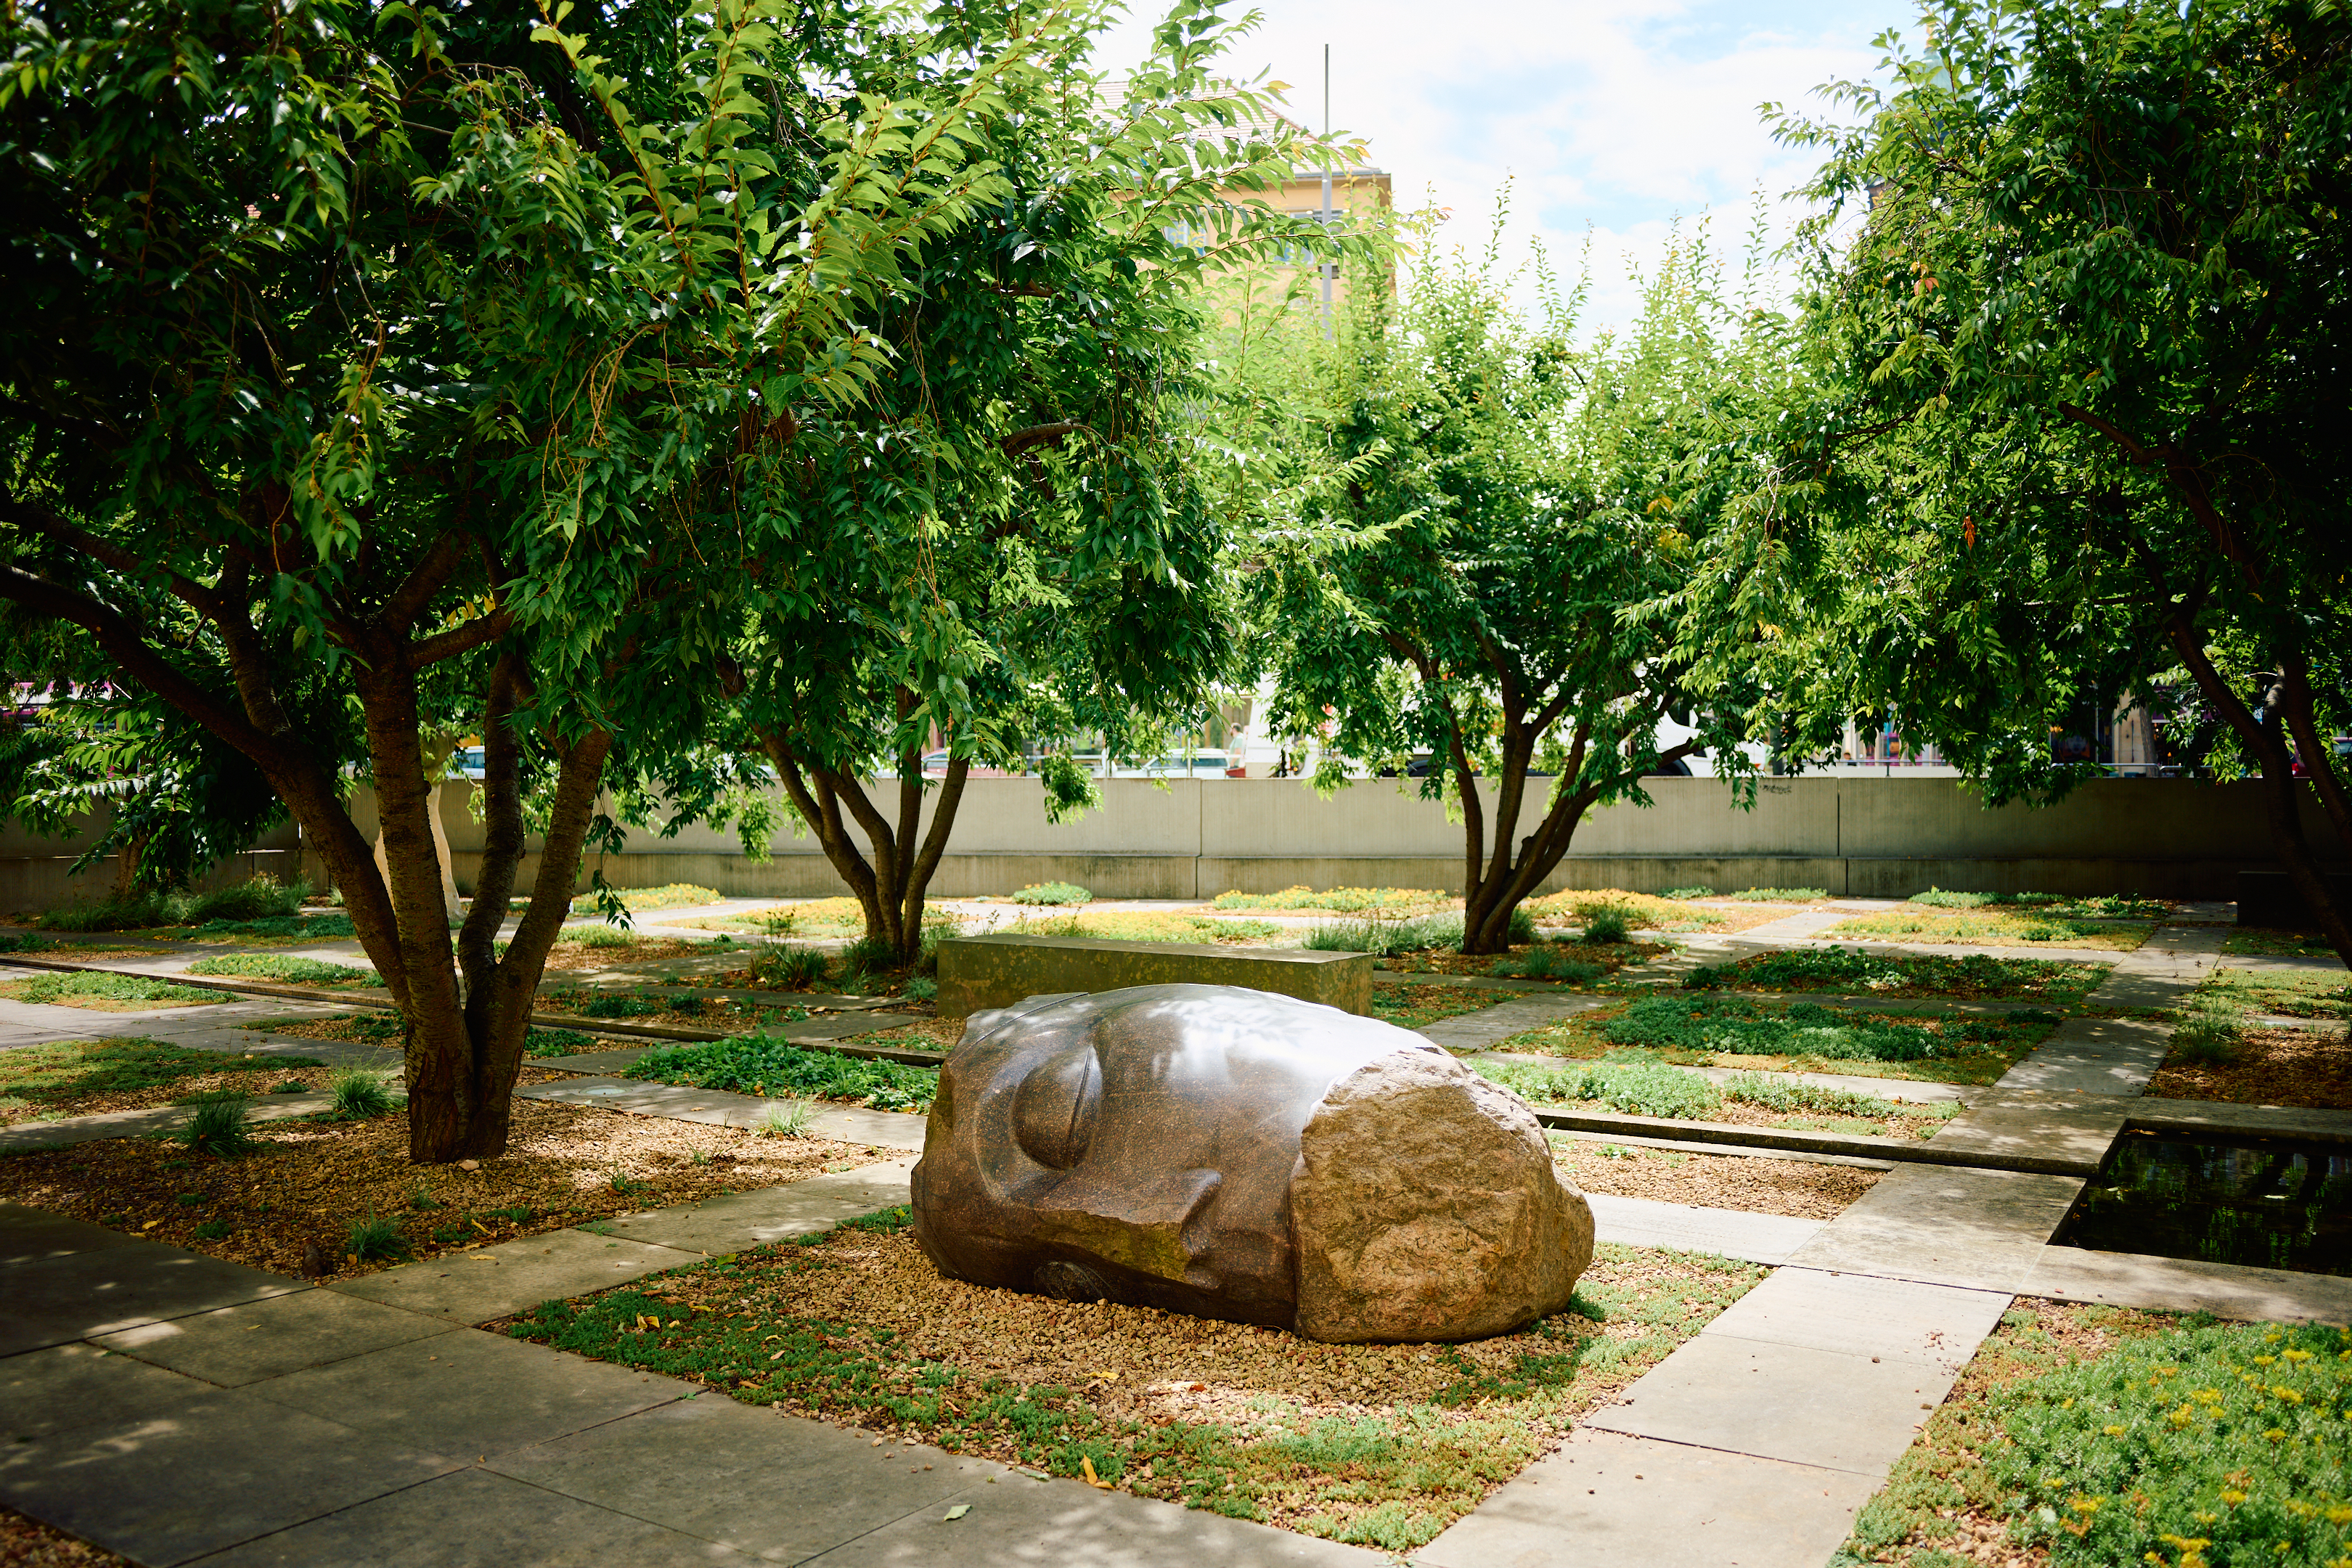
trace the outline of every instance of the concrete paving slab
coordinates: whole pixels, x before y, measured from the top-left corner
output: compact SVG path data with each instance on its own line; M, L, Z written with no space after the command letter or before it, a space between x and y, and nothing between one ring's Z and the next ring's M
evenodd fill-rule
M1819 1568L1849 1535L1855 1512L1876 1489L1875 1481L1854 1474L1580 1428L1557 1451L1534 1463L1412 1558L1422 1568Z
M908 1178L913 1160L897 1160L818 1176L784 1185L758 1189L608 1223L611 1236L697 1255L717 1255L739 1252L787 1238L826 1231L845 1220L909 1201Z
M1782 1267L1706 1325L1702 1333L1918 1363L1955 1375L1997 1324L2012 1299L2010 1294Z
M17 1264L0 1275L7 1310L0 1315L0 1356L82 1339L310 1288L303 1283L172 1247L150 1244L99 1248Z
M1985 1159L1989 1165L2004 1161L2036 1161L2044 1171L2063 1165L2065 1173L2087 1176L2096 1173L2126 1123L2128 1099L2114 1095L2062 1097L2045 1092L1997 1091L1979 1094L1963 1113L1936 1131L1929 1142L1938 1150L1953 1149Z
M328 1290L310 1289L128 1330L97 1339L102 1348L224 1387L236 1387L397 1345L459 1331L450 1321Z
M54 1436L0 1447L0 1500L138 1563L165 1568L422 1482L457 1468L456 1464L268 1402L251 1390L224 1390L155 1409L131 1405L110 1409L107 1418Z
M2084 1184L2075 1177L1955 1168L1906 1166L1884 1177L1833 1222L1784 1259L1799 1267L2014 1292Z
M514 1091L518 1097L719 1125L727 1124L730 1101L753 1098L710 1090L610 1078L586 1077L522 1087Z
M1621 1401L1588 1414L1580 1426L1882 1479L1952 1385L1956 1373L1921 1361L1888 1359L1703 1333L1685 1342L1637 1383Z
M2256 1134L2265 1136L2352 1141L2352 1111L2332 1110L2142 1097L2126 1106L2130 1126L2171 1131Z
M1602 1005L1612 999L1600 996L1549 995L1525 997L1502 1003L1477 1012L1459 1015L1429 1024L1417 1031L1434 1043L1456 1052L1485 1050L1499 1040Z
M528 1310L543 1301L591 1293L696 1260L694 1256L670 1248L576 1230L562 1230L407 1265L353 1279L328 1282L328 1289L464 1324L479 1323Z
M653 1046L574 1054L557 1058L530 1058L528 1065L543 1069L593 1077L617 1076L645 1056Z
M270 1379L255 1390L265 1398L343 1426L466 1459L562 1438L693 1392L689 1384L476 1330L458 1330Z
M2345 1322L2352 1320L2352 1278L2277 1270L2142 1255L2101 1252L2054 1245L2044 1249L2027 1276L2022 1293L2150 1310L2211 1312L2214 1316L2245 1321Z
M946 1520L946 1506L923 1509L806 1561L821 1568L930 1568L942 1563L1083 1565L1087 1568L1389 1568L1392 1555L1118 1492L1097 1490L1073 1479L1044 1482L1015 1476L1000 1483L973 1485L947 1500L948 1506L969 1504L971 1511L956 1521Z
M2000 1089L2091 1095L2138 1095L2161 1064L2169 1047L2170 1026L2126 1019L2074 1018L2059 1026L2043 1044L2010 1069L1995 1085Z
M1704 1252L1771 1265L1782 1264L1825 1229L1828 1222L1673 1204L1601 1194L1586 1194L1595 1217L1597 1239L1607 1243Z
M25 1205L0 1202L0 1268L108 1248L141 1245L136 1237L117 1231Z
M809 1129L822 1136L874 1147L903 1149L919 1152L925 1146L927 1118L920 1115L852 1108L830 1108L818 1110L810 1118Z
M660 1405L560 1440L489 1457L488 1468L554 1493L593 1502L727 1547L762 1561L797 1563L920 1510L940 1510L951 1496L992 1476L1036 1486L1003 1466L918 1446L873 1447L871 1435L753 1407L715 1393Z
M360 1563L377 1568L696 1568L752 1562L717 1543L476 1468L449 1474L201 1559L202 1568L339 1568Z
M74 1342L0 1358L0 1443L17 1443L51 1436L93 1424L119 1421L123 1412L132 1410L160 1417L179 1405L215 1392L205 1383L87 1343Z

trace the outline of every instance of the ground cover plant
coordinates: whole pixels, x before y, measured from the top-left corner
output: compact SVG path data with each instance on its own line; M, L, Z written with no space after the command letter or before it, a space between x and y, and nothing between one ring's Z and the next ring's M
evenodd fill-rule
M2093 961L2060 961L1968 956L1881 954L1835 946L1789 950L1750 956L1730 964L1696 968L1685 975L1684 985L1689 989L1739 988L1775 991L1859 990L1890 997L1940 996L1977 1000L2029 1000L2072 1005L2105 978L2109 965Z
M1094 896L1088 889L1071 883L1056 881L1026 886L1008 895L1010 901L1020 904L1036 906L1076 906L1092 901Z
M2171 906L2163 900L2124 895L2074 896L2036 892L1998 893L1946 890L1933 888L1910 897L1909 903L1944 909L2016 908L2063 919L2116 919L2160 921L2171 912Z
M2155 928L2145 922L2084 921L2034 911L2021 913L1978 910L1946 915L1906 910L1853 916L1821 933L1827 937L1867 938L1895 942L1945 942L1998 946L2042 943L2129 952L2143 944Z
M1222 910L1261 910L1295 913L1335 912L1398 917L1458 908L1460 900L1439 889L1340 887L1319 891L1310 890L1302 885L1267 894L1249 894L1229 890L1215 897L1210 907Z
M245 976L289 984L331 987L345 985L374 986L381 983L373 969L358 968L292 954L233 954L198 960L188 966L187 973L203 976Z
M1510 1062L1474 1061L1475 1069L1538 1105L1596 1102L1629 1115L1897 1137L1928 1136L1958 1111L1955 1102L1922 1106L1826 1088L1777 1075L1740 1072L1719 1084L1635 1048L1620 1047L1600 1059L1560 1068Z
M2011 1308L1881 1494L1864 1508L1842 1561L1929 1563L1942 1547L2000 1546L2039 1552L2054 1568L2145 1562L2172 1568L2261 1563L2332 1568L2352 1554L2352 1484L2347 1484L2345 1410L2352 1407L2352 1338L2341 1326L2244 1323L2023 1301Z
M2198 993L2239 1010L2308 1018L2352 1019L2352 986L2341 970L2216 968Z
M357 934L349 916L330 912L313 912L239 920L219 919L191 925L168 926L142 933L151 940L161 942L236 942L241 944L278 946L351 940Z
M1726 893L1722 897L1738 901L1808 903L1826 900L1829 896L1828 889L1821 888L1762 888L1759 887Z
M310 891L307 883L282 885L265 874L243 883L203 894L151 892L108 900L95 904L76 904L44 912L37 922L45 929L67 931L105 931L210 923L245 921L299 914Z
M1373 985L1369 1007L1370 1016L1411 1029L1448 1017L1484 1010L1507 998L1490 991L1480 991L1459 985L1410 984Z
M1257 943L1281 936L1285 929L1269 921L1247 919L1223 919L1164 912L1099 911L1084 914L1025 917L997 929L1004 934L1087 938L1174 943Z
M903 1207L813 1238L680 1270L588 1299L548 1303L509 1326L517 1338L703 1384L745 1402L870 1427L889 1443L923 1442L1243 1518L1400 1552L1423 1545L1563 1435L1576 1415L1617 1391L1751 1287L1763 1269L1705 1256L1601 1246L1570 1311L1517 1334L1459 1346L1313 1344L1283 1331L1210 1321L1112 1303L1070 1303L943 1279L913 1245Z
M602 900L611 898L633 913L702 906L722 901L722 896L715 889L689 884L669 884L657 887L610 889L579 895L571 901L570 910L573 915L599 912L605 907Z
M2230 930L2224 936L2222 952L2230 956L2310 957L2333 958L2334 951L2324 935L2314 931L2294 931L2256 927L2240 927Z
M542 987L539 1011L564 1017L709 1030L719 1034L758 1027L774 1027L808 1018L808 1009L797 1005L781 1005L741 997L699 994L693 992L623 991L571 987Z
M1862 1168L1758 1155L1732 1155L1600 1141L1556 1131L1549 1135L1555 1161L1581 1191L1692 1205L1815 1219L1832 1219L1876 1184L1881 1173Z
M298 1078L306 1089L324 1088L323 1062L311 1057L237 1055L186 1048L139 1037L19 1046L0 1052L0 1117L10 1121L83 1115L172 1104L193 1095L241 1086L275 1086Z
M1777 916L1760 915L1754 921L1746 920L1747 912L1696 908L1670 895L1654 896L1612 889L1586 891L1568 890L1529 900L1523 908L1537 921L1585 923L1594 910L1622 910L1634 928L1673 932L1732 930Z
M2041 1007L1982 1013L1937 1010L1874 1011L1879 1004L1859 1002L1829 1007L1803 1002L1781 1006L1770 1000L1722 994L1650 992L1496 1041L1497 1050L1589 1061L1629 1046L1645 1049L1672 1064L1767 1072L1814 1071L1901 1080L1969 1085L1992 1083L2049 1036L2064 1015ZM1875 1049L1891 1053L1882 1056L1856 1054Z
M869 1162L872 1152L824 1139L765 1140L751 1132L522 1099L511 1106L514 1135L509 1150L468 1170L454 1165L422 1171L407 1161L402 1117L323 1118L251 1123L249 1152L216 1158L176 1142L118 1138L0 1159L0 1196L283 1275L300 1275L307 1247L324 1253L339 1273L368 1272L393 1260L382 1256L350 1263L342 1247L355 1222L393 1219L411 1257L427 1258L630 1213L778 1184ZM526 1084L561 1077L526 1067Z
M71 973L47 973L26 979L0 982L0 995L16 1001L102 1011L132 1011L161 1007L215 1004L230 1000L224 993L174 984L165 979L99 972L83 971Z
M754 932L780 940L790 937L831 937L860 934L864 929L864 917L857 900L847 896L779 903L769 909L719 916L698 917L679 923L697 929Z
M361 1013L264 1020L239 1025L245 1029L293 1037L370 1044L398 1049L404 1037L404 1026L397 1014L387 1012ZM526 1036L527 1056L559 1057L617 1048L614 1042L573 1030L532 1027Z
M926 1111L937 1091L939 1069L795 1046L772 1036L745 1036L712 1042L655 1047L625 1072L631 1079L759 1095L793 1095L866 1106L876 1110ZM927 1041L916 1048L936 1048Z

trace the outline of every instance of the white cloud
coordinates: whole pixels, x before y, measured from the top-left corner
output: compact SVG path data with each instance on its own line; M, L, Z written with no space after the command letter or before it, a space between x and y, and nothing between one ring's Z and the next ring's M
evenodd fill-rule
M1572 269L1591 231L1593 291L1586 320L1596 326L1623 321L1638 305L1626 268L1654 265L1675 220L1710 216L1713 241L1734 253L1745 239L1753 192L1765 194L1775 246L1801 215L1783 197L1812 167L1814 154L1776 145L1757 110L1767 100L1818 113L1812 89L1825 79L1871 75L1880 56L1870 38L1910 19L1905 0L1844 0L1810 6L1787 0L1590 0L1569 5L1486 0L1438 8L1390 0L1267 0L1265 25L1231 56L1235 75L1265 69L1288 84L1295 118L1322 125L1322 45L1330 43L1332 123L1368 141L1375 164L1391 172L1400 205L1433 198L1454 213L1444 237L1461 247L1482 247L1496 192L1512 182L1515 234L1540 237L1559 267ZM1147 1L1105 41L1101 63L1120 68L1142 54L1156 11Z

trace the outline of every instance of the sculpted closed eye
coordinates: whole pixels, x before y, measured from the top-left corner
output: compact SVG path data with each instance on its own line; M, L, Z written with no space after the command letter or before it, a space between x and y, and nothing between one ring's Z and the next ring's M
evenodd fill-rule
M1017 1091L1013 1110L1013 1136L1020 1148L1041 1165L1066 1171L1080 1163L1090 1142L1101 1093L1102 1068L1090 1043L1069 1047L1033 1071Z

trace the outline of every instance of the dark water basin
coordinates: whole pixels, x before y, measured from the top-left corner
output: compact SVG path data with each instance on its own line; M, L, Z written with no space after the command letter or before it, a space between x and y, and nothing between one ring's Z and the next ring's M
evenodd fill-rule
M2352 1276L2352 1142L2189 1135L2131 1131L2122 1135L2053 1239L2057 1245L2339 1276Z

